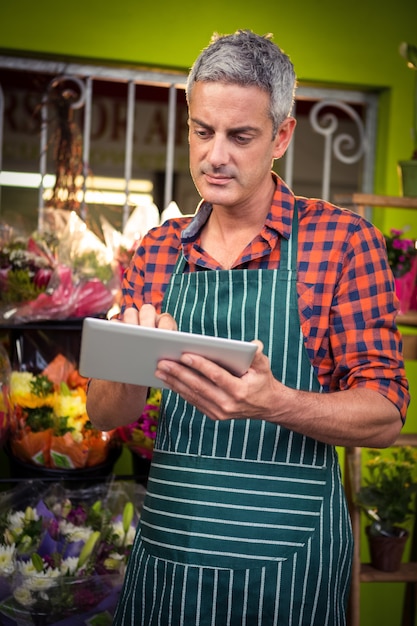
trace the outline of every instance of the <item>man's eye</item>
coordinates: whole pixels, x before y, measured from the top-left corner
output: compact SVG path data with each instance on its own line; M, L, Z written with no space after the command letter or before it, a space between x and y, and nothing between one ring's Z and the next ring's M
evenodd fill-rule
M205 138L209 136L209 132L206 130L202 130L196 129L194 132L197 137L201 138Z
M235 135L235 141L240 144L246 144L250 142L251 141L251 137L239 135Z

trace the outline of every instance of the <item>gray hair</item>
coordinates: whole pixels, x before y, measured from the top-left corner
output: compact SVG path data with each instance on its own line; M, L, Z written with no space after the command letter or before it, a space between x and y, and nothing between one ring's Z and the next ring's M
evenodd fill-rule
M291 113L294 100L296 85L296 77L293 65L288 56L273 42L271 34L263 36L258 35L249 30L238 30L232 35L222 35L214 34L209 44L201 53L193 65L189 74L186 88L187 102L191 102L193 84L198 81L206 81L230 83L242 86L258 86L270 95L270 115L273 125L273 135L275 136L279 126Z

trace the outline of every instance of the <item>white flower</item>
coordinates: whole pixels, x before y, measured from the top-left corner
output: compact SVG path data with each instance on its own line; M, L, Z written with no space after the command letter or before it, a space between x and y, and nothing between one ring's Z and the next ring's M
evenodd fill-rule
M110 570L124 574L125 564L124 556L117 553L111 552L104 562L105 567Z
M62 517L66 518L72 506L70 498L66 498L59 502L56 502L52 507L52 511L56 517Z
M24 585L22 585L14 589L13 594L14 598L16 599L18 603L24 606L30 607L35 603L36 599L32 595L29 589Z
M27 561L18 561L17 564L18 571L25 577L27 577L33 575L37 571L31 560L30 559Z
M10 512L7 519L8 527L4 534L4 540L10 545L20 538L20 552L32 544L32 539L29 535L25 535L25 525L31 521L38 521L39 517L38 513L30 507L27 507L26 511L18 511Z
M112 533L114 536L114 541L115 545L119 547L123 545L124 537L124 532L122 520L118 521L116 521L112 522Z
M15 548L15 544L8 546L0 545L0 576L7 576L11 574L14 570L14 562Z
M127 535L125 541L125 545L132 545L134 542L136 531L135 527L131 525L128 530Z
M49 589L55 585L55 581L61 574L60 569L55 569L49 568L43 572L36 572L36 574L29 576L25 579L25 583L28 589L35 591L43 591Z
M129 545L133 544L135 536L136 531L134 526L130 525L127 533L127 537L125 539L123 524L123 520L112 522L112 532L114 536L114 544L118 547L125 545Z
M68 540L73 542L78 541L82 541L86 542L93 532L93 530L89 527L80 527L73 524L63 519L59 524L59 529L62 535L69 539Z
M25 519L25 511L16 511L14 512L10 512L8 516L8 528L12 533L16 533L17 536L21 534L23 530Z
M73 575L76 573L78 565L78 557L69 557L62 561L60 568L61 573L64 575Z

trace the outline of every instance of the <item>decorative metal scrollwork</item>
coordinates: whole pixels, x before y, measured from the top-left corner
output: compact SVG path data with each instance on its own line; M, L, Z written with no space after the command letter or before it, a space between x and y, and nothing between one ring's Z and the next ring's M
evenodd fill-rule
M309 118L312 127L314 131L324 136L325 140L325 150L323 164L323 170L322 193L324 199L329 199L331 166L331 161L332 153L341 162L348 164L353 164L360 160L366 149L366 139L364 125L361 118L354 109L350 105L338 100L325 99L318 102L312 107ZM335 113L327 110L320 116L322 110L331 108L338 109L344 112L354 121L358 134L357 138L350 134L344 132L337 136L335 136L339 126L339 118Z

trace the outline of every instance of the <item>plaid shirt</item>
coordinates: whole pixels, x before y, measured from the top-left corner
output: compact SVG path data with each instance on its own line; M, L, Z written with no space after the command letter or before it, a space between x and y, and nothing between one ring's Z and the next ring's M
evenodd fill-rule
M397 308L393 278L387 259L384 237L375 227L353 212L316 199L296 198L282 180L274 176L277 184L271 208L261 232L242 252L232 267L242 269L275 269L279 266L281 237L290 238L293 208L297 199L299 215L298 258L298 277L297 284L300 320L306 348L319 380L326 393L360 386L375 390L390 399L398 408L404 421L409 400L408 386L401 351L401 339L395 323ZM139 309L145 303L151 303L160 311L164 293L173 271L181 247L188 264L185 270L189 272L223 269L200 246L200 233L211 212L211 204L202 202L195 216L175 218L152 230L144 237L124 277L122 311L131 305Z

